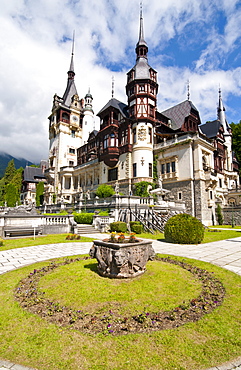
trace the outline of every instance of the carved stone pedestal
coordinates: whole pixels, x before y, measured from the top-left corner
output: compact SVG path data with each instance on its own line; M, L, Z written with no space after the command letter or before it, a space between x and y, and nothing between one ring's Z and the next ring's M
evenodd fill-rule
M140 240L140 241L132 243L115 243L104 241L95 240L93 245L89 252L90 256L97 259L98 263L98 273L102 276L113 278L132 278L144 273L146 269L146 264L148 260L152 260L155 256L155 253L152 247L152 242Z

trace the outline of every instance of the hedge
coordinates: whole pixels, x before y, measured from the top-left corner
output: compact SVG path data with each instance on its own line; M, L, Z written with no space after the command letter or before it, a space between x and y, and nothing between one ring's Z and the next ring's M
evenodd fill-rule
M127 232L127 224L124 222L118 221L120 222L114 222L110 224L110 228L111 232L120 232L124 233Z
M93 222L93 217L94 213L74 213L74 219L77 224L92 224Z
M130 221L130 227L131 231L137 234L141 234L143 231L143 224L142 226L141 222L137 221Z

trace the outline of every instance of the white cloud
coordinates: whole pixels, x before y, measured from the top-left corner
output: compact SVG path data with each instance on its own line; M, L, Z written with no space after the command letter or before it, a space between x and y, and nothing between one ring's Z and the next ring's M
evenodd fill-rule
M66 88L68 66L70 62L72 33L75 28L75 61L76 83L79 95L83 97L90 87L93 98L94 109L96 113L102 108L111 97L111 79L113 74L115 79L115 97L126 102L125 90L126 73L135 63L135 46L138 38L139 26L139 0L97 0L3 0L1 5L0 26L0 46L1 50L0 69L0 109L1 113L0 128L0 150L21 157L36 161L47 157L48 139L48 122L47 118L50 113L54 92L61 96ZM143 1L145 36L150 51L149 63L159 72L160 92L158 98L159 110L161 111L186 98L186 80L191 79L191 99L200 111L203 120L216 116L217 91L220 83L222 88L224 99L233 95L241 96L240 68L231 65L223 70L221 68L226 59L240 44L240 29L241 13L238 0L163 0ZM226 20L222 32L215 21L216 13L221 10ZM186 54L187 65L179 64L178 48ZM165 49L174 39L175 45L169 54L165 54ZM237 115L237 121L241 118L235 107L229 106L230 112ZM195 50L195 59L189 60L190 56ZM98 117L95 122L98 128ZM118 69L119 73L111 71ZM175 66L169 66L168 62Z

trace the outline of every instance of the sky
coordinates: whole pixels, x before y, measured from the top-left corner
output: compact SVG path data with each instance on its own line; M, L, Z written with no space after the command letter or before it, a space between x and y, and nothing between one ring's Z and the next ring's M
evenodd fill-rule
M48 117L51 112L53 96L56 92L61 97L65 91L72 47L73 31L75 32L75 42L74 59L76 88L81 99L89 90L93 96L93 108L96 115L111 97L112 76L115 82L115 98L126 103L127 99L125 94L126 74L135 64L135 48L139 34L140 0L1 0L0 17L0 151L37 163L42 159L48 159ZM241 1L234 0L143 0L144 36L149 48L148 62L158 73L159 92L158 97L158 108L160 112L187 99L187 86L189 80L190 92L190 99L200 112L202 123L216 119L219 87L221 89L228 123L241 121ZM99 118L95 117L96 129L99 129Z

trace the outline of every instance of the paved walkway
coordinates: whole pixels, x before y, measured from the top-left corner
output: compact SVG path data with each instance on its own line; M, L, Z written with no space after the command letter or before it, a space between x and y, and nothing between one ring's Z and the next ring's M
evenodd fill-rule
M196 245L184 245L174 244L158 241L153 241L153 246L156 253L168 254L173 255L191 258L211 263L220 266L238 274L241 275L241 237L237 238L231 238L227 240L204 244ZM0 274L37 262L44 261L49 259L88 253L92 243L87 242L83 243L79 242L74 242L72 243L63 243L47 245L42 245L9 250L0 252ZM209 369L207 370L220 370L241 369L241 356L240 358L225 364ZM0 370L10 369L13 370L34 370L6 361L0 361ZM102 239L106 236L102 234L87 235L97 239Z

